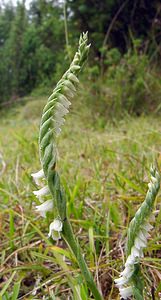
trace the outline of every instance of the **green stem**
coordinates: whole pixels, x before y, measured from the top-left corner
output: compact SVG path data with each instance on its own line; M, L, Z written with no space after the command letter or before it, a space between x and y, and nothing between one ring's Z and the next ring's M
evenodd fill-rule
M96 300L103 300L103 299L99 291L98 290L91 274L81 253L81 251L80 246L78 242L76 242L71 225L68 219L66 218L63 225L63 230L62 235L64 239L68 245L71 249L76 258L81 271L88 286Z
M63 227L62 236L73 253L76 258L81 271L88 286L96 300L103 300L102 296L98 290L91 274L81 253L80 245L79 245L78 241L76 241L71 225L67 217L66 206L66 196L64 191L61 185L60 180L59 174L55 170L51 170L48 175L48 185L51 193L53 197L56 201L56 204L58 211L60 217L63 222Z

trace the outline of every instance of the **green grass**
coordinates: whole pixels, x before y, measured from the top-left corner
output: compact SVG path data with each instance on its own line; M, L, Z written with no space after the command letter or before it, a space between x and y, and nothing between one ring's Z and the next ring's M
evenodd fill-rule
M76 235L80 242L87 261L97 283L101 286L105 299L119 299L118 290L114 285L113 279L118 276L123 264L123 253L127 228L130 221L146 194L150 166L156 157L161 168L161 137L160 133L161 121L153 117L125 118L114 125L108 120L103 130L100 125L100 120L80 103L73 103L70 114L64 127L58 143L59 154L60 158L58 166L68 199L68 212ZM47 238L49 224L47 220L40 217L34 210L35 206L38 202L32 192L37 189L29 174L40 169L38 150L38 135L40 115L45 99L37 99L33 98L23 106L16 107L7 113L2 113L0 132L0 153L6 166L0 178L0 299L6 300L23 299L49 299L77 299L80 294L83 300L87 298L87 288L84 283L75 259L62 241L55 245ZM156 225L151 235L142 265L146 287L145 299L152 299L151 288L155 288L155 299L159 299L161 273L160 256L161 258L160 229L161 212L156 219ZM154 209L159 211L161 205L159 196ZM63 261L62 257L67 257Z

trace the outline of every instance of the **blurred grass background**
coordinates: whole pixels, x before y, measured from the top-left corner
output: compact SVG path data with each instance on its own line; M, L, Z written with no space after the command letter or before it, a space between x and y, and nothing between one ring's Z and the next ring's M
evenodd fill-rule
M108 120L103 130L99 120L94 124L93 113L83 105L83 86L79 96L72 104L71 113L68 117L58 144L60 160L58 165L67 196L68 204L68 212L76 235L81 243L83 251L90 267L103 290L105 299L117 299L117 290L114 286L113 279L118 273L123 263L123 249L125 245L125 238L128 223L145 196L149 173L150 164L156 156L159 165L161 165L161 138L160 131L161 123L160 119L151 116L133 117L127 117L118 121L116 125ZM62 241L55 247L47 237L49 223L35 212L35 207L38 203L32 192L37 188L31 178L30 174L39 169L38 145L38 130L42 107L47 99L38 97L26 100L25 106L17 106L4 115L1 120L0 137L0 145L1 153L5 166L0 181L0 191L1 195L0 212L1 240L0 244L1 252L1 290L5 287L14 271L14 278L7 289L8 293L13 291L13 282L20 282L19 299L34 299L33 292L40 299L45 295L46 299L50 299L49 294L53 291L56 296L61 299L71 295L73 289L70 284L76 286L83 282L76 262ZM160 222L161 216L159 212L142 265L146 287L146 299L151 299L151 286L155 288L156 299L159 299L160 281ZM65 255L66 259L63 267L59 265L57 255ZM160 211L160 195L154 209Z

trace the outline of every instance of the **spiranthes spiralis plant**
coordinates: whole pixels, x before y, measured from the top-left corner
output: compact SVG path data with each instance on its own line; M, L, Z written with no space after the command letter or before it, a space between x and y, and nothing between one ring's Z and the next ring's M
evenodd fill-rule
M55 240L57 240L61 237L65 240L67 244L72 251L76 258L81 271L84 278L95 299L101 300L102 296L96 286L92 276L81 253L80 247L74 236L67 214L65 193L61 184L59 174L57 168L57 149L56 140L61 131L61 128L65 121L64 116L69 112L68 109L71 104L70 100L75 96L77 90L77 86L79 82L78 77L79 72L87 58L90 46L87 44L88 40L87 33L83 33L80 37L78 50L75 55L73 60L69 68L65 73L57 84L52 94L48 99L43 111L41 120L39 136L39 145L40 157L42 169L38 172L34 174L31 174L35 180L36 184L39 185L42 179L45 179L47 183L44 187L34 193L38 198L42 204L36 207L37 211L45 218L47 212L53 211L55 217L49 228L49 237L51 237ZM43 202L44 196L50 194L52 199Z
M115 280L116 285L119 289L120 295L122 299L128 299L131 295L137 300L141 300L145 299L143 295L144 284L142 278L140 268L140 263L139 265L140 258L143 258L143 250L147 245L147 240L150 235L149 231L154 227L149 223L154 221L155 217L152 213L154 202L160 187L160 176L158 172L155 167L151 167L151 180L147 187L149 188L144 201L141 206L136 213L129 226L128 231L127 243L126 247L127 257L124 270L120 273L120 278L116 279Z

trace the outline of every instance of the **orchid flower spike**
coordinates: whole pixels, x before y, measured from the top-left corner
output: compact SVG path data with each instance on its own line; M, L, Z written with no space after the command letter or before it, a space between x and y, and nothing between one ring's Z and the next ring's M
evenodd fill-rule
M160 184L160 176L157 170L152 167L151 170L151 180L148 186L148 191L145 200L140 207L136 213L129 226L128 232L127 249L127 257L124 270L120 274L120 278L115 279L115 283L118 288L120 293L120 297L126 299L131 296L136 294L136 290L141 294L139 299L143 299L143 291L140 286L139 280L140 281L139 275L136 283L136 277L135 273L137 264L139 268L139 262L143 255L143 250L147 245L147 240L150 235L149 232L153 227L150 223L154 219L154 215L152 218L152 211L155 199L159 190ZM135 280L133 279L135 275Z
M43 111L40 125L39 142L40 158L42 169L36 173L31 174L31 175L38 186L44 178L47 183L47 185L38 190L33 192L36 197L37 197L41 203L47 195L52 195L53 200L48 200L40 205L36 206L36 211L38 211L42 217L46 217L46 212L52 211L53 213L58 212L63 221L66 217L66 201L64 193L60 183L59 175L56 169L57 160L58 160L56 140L62 129L62 126L65 121L65 117L68 113L71 104L71 100L74 96L77 90L79 82L78 75L80 70L87 58L90 46L88 43L88 33L83 33L80 37L78 49L69 67L57 84L46 104ZM50 225L49 236L52 236L56 240L60 238L60 233L62 229L62 223L59 219L55 219ZM54 205L56 209L55 212L53 210L53 209Z

